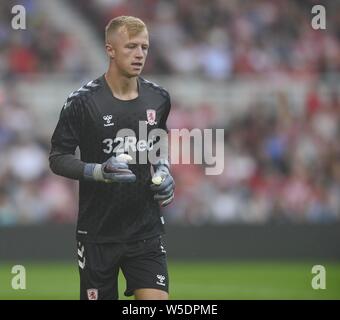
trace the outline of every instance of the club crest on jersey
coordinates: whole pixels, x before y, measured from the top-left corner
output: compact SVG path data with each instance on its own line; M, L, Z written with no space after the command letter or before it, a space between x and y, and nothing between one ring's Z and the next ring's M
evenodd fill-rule
M87 289L87 292L88 300L98 300L98 290L96 289Z
M112 115L105 115L104 114L103 119L106 123L104 123L104 127L113 126L114 124L115 123L111 122L112 118Z
M147 119L146 123L150 125L153 125L157 124L156 119L156 110L152 109L147 109L146 111Z

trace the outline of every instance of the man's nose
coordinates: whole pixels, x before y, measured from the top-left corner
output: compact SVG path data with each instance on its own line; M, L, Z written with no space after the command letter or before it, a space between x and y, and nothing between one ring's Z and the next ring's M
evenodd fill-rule
M142 59L144 55L143 53L143 49L141 47L137 47L136 52L136 58L141 59Z

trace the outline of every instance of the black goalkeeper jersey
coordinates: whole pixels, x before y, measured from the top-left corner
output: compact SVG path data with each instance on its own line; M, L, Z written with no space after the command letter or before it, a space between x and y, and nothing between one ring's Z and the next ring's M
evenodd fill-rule
M144 122L148 132L153 129L158 128L166 130L166 122L170 109L170 98L168 92L159 86L140 77L138 79L138 97L132 100L120 100L114 97L104 76L90 82L70 95L62 109L58 123L52 137L50 158L65 155L75 154L75 150L79 145L81 161L87 163L102 163L128 146L137 151L137 159L141 152L147 152L155 142L151 139L139 139L139 121ZM151 166L149 162L142 164L129 164L129 166L137 178L135 183L109 183L86 181L79 176L79 211L77 225L77 239L81 241L94 242L126 242L139 240L164 233L163 220L160 214L159 204L153 199L153 194L150 189L151 179ZM134 132L135 138L131 138L128 134L124 137L117 137L117 132L122 129L129 129Z

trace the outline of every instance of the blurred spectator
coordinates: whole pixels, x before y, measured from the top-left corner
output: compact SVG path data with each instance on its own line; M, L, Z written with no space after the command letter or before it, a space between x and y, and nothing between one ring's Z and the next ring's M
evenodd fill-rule
M9 149L7 158L8 168L9 172L17 179L20 181L31 181L40 178L47 169L48 165L45 151L39 146L36 143L27 141L20 141Z

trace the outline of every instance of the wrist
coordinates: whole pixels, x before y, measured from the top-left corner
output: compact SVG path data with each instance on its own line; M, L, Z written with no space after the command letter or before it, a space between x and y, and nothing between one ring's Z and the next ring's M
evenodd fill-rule
M154 165L153 163L153 167L155 172L160 169L168 172L166 173L169 173L170 169L170 164L168 160L166 159L159 159Z
M96 181L104 181L104 179L102 171L102 166L101 164L93 163L86 163L84 167L84 178L85 180Z

